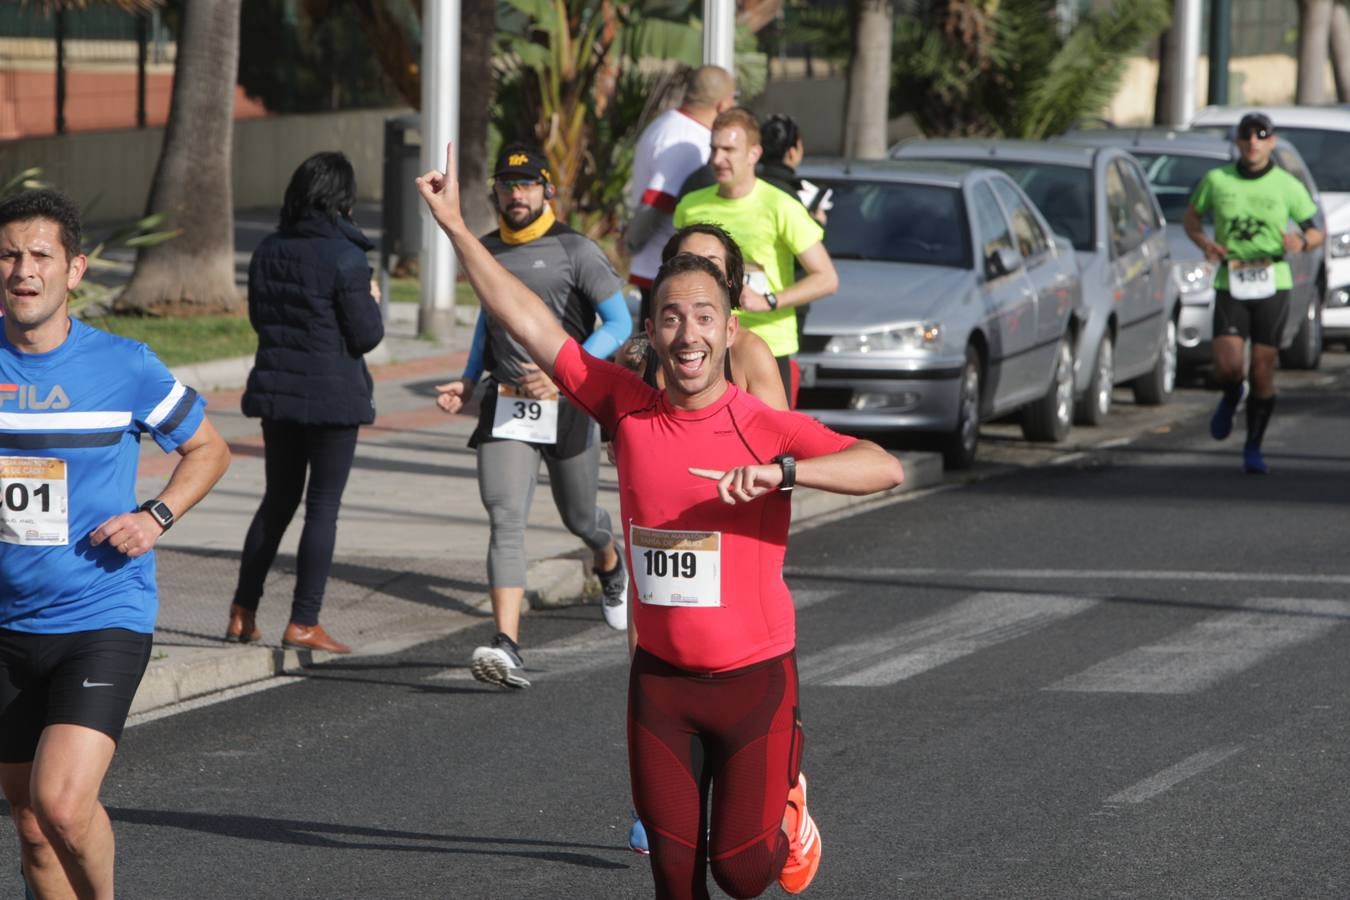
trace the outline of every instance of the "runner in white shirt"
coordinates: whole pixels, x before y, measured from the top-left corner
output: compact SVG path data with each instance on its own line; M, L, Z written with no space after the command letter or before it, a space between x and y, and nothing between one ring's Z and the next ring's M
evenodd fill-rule
M735 105L735 83L732 74L717 66L703 66L690 71L681 105L658 116L644 130L636 145L630 189L632 216L625 229L624 242L631 257L629 281L642 291L645 305L652 282L661 264L661 250L674 231L672 217L685 179L706 163L710 152L711 124L718 114Z

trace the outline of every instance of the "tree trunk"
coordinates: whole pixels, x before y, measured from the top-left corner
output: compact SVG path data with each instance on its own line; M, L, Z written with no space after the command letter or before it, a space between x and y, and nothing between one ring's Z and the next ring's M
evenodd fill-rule
M461 184L485 187L466 191L462 194L465 221L476 234L483 234L496 227L495 213L489 202L487 188L491 162L488 158L489 124L495 77L492 66L496 20L496 0L463 0L461 8L462 33L461 54L461 84L470 88L460 92L459 163Z
M147 215L166 213L166 226L181 230L175 239L140 249L131 281L113 306L117 311L182 316L237 311L243 303L235 279L231 165L234 95L237 74L241 0L184 3L169 118L147 206Z
M1334 73L1337 98L1340 102L1350 101L1350 11L1345 4L1337 2L1333 5L1330 32L1330 49L1331 61Z
M1328 60L1328 35L1331 25L1333 0L1299 0L1299 46L1296 102L1301 105L1316 105L1326 103L1325 77Z
M887 150L887 127L893 29L893 10L891 0L852 0L853 50L848 72L845 135L845 156L867 159L885 158Z
M1153 123L1158 126L1165 126L1171 123L1168 111L1171 107L1170 95L1171 87L1169 74L1170 44L1172 37L1172 31L1170 27L1159 35L1157 46L1158 76L1155 89L1155 106Z

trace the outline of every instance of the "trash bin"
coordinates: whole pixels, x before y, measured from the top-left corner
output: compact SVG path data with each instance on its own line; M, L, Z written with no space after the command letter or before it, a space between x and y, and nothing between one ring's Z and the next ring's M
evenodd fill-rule
M380 258L382 271L387 277L393 258L413 257L420 253L422 237L421 202L416 190L415 180L420 174L420 116L415 114L386 118L384 131L383 216Z

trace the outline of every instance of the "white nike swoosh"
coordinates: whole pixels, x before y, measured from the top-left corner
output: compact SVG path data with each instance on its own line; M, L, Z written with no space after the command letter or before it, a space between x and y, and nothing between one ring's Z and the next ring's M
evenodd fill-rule
M82 682L82 687L87 688L95 687L114 686L114 683L100 683L90 682L87 678Z

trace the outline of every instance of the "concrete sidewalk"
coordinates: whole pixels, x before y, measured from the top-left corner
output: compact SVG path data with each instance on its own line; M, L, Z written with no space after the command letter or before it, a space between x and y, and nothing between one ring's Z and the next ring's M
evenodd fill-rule
M465 446L475 420L442 414L434 405L434 385L460 373L473 327L461 327L447 346L415 338L415 305L392 305L386 340L369 358L376 381L377 422L363 429L340 517L334 566L325 597L321 621L331 633L363 654L387 653L490 620L485 569L489 525L478 494L474 453ZM288 620L302 507L284 540L259 611L263 645L228 645L222 639L237 575L240 547L263 490L262 440L258 420L243 418L238 399L252 359L237 359L175 370L181 380L207 393L210 419L230 443L234 456L230 470L211 494L160 540L157 552L161 605L154 655L132 710L139 713L268 678L328 656L280 650L280 636ZM598 589L589 573L589 553L560 523L542 472L527 531L528 581L535 607L594 601ZM794 494L794 527L872 501L802 490ZM177 458L145 441L137 496L152 497L161 487ZM930 453L903 453L907 492L936 483L941 477L941 457ZM619 522L617 481L613 467L602 463L599 500ZM521 639L529 646L528 618Z

